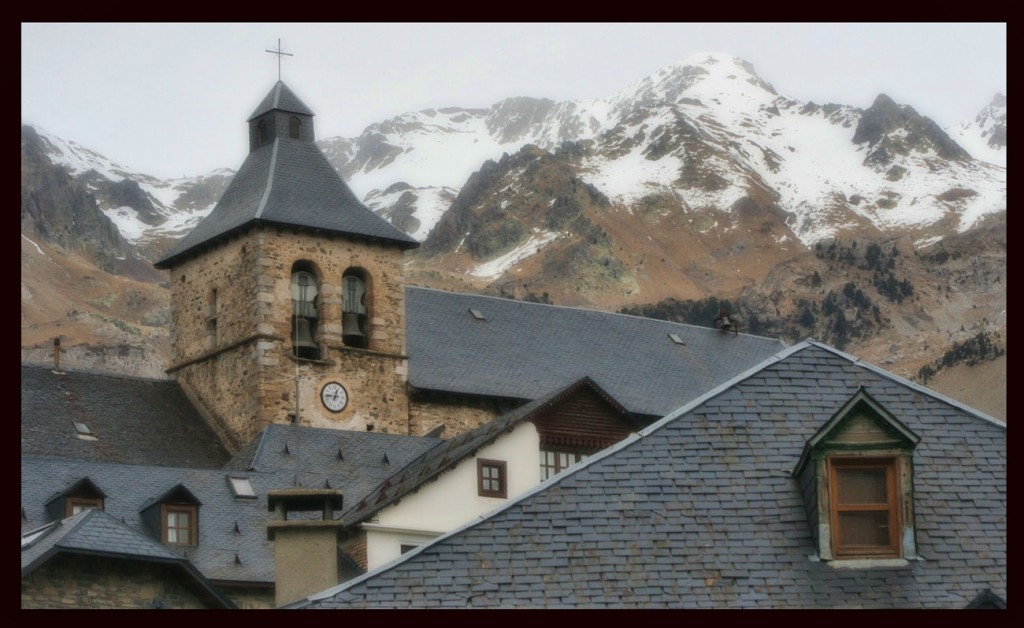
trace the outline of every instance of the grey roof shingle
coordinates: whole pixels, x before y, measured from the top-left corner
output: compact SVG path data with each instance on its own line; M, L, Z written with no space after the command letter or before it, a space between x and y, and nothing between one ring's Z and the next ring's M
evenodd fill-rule
M244 473L205 469L192 469L65 460L33 456L22 456L21 499L25 517L22 523L23 533L47 523L48 517L43 505L50 495L87 476L108 495L104 502L104 512L136 531L156 540L158 532L147 528L140 513L148 503L180 484L193 493L202 504L199 508L199 546L165 549L186 558L208 579L253 582L273 582L273 546L267 542L265 530L267 515L266 492L285 480L272 474ZM256 500L236 500L227 483L227 475L248 477L258 496ZM235 532L236 525L242 533Z
M294 226L317 231L346 234L380 241L407 249L419 246L418 241L372 212L353 193L313 141L276 137L271 141L252 150L210 214L185 236L171 247L154 265L158 268L169 268L193 251L231 233L259 224ZM275 108L310 115L308 108L282 83L277 83L257 109L253 117Z
M300 486L311 488L323 488L325 482L331 482L331 488L343 490L345 508L365 498L371 490L394 473L444 441L437 438L271 424L260 433L225 466L225 470L269 472L288 479L291 486L297 480ZM389 458L387 465L383 462L385 455Z
M587 375L634 414L660 417L784 348L779 340L626 315L412 287L405 288L410 385L418 389L532 400L542 391L564 387ZM686 346L676 345L667 334L679 334ZM468 310L480 310L487 320L476 320Z
M127 463L219 468L231 457L216 435L197 412L175 381L148 379L110 374L67 370L58 375L46 367L22 364L21 375L21 453L77 459ZM96 440L84 440L78 437L74 422L85 423Z
M90 509L56 523L26 549L22 549L22 566L23 574L33 569L39 560L53 548L65 549L151 559L178 561L184 560L153 539L144 536L100 510Z
M663 419L510 503L503 509L414 550L375 571L292 606L321 608L421 606L746 607L964 607L984 588L1006 599L1006 425L824 346L807 341L768 360ZM807 440L861 387L922 439L914 451L915 528L920 559L900 568L838 569L811 558L816 552L798 484L791 474Z
M359 500L388 476L439 443L441 439L278 425L270 425L221 470L103 463L26 455L22 457L21 500L25 515L22 522L23 533L50 522L45 506L49 499L86 477L105 494L104 511L134 529L150 535L140 511L180 484L199 501L199 546L174 550L185 555L207 578L226 581L268 583L274 581L273 544L266 539L266 523L269 517L266 495L269 490L294 487L323 488L328 481L331 487L342 491L345 500ZM228 476L248 478L258 498L236 499L227 481ZM386 465L381 461L386 453L391 463ZM290 453L283 453L286 443Z
M167 547L131 528L104 511L93 509L88 509L73 516L53 523L45 530L39 530L27 540L23 535L21 566L23 577L30 573L60 553L73 553L171 564L188 579L191 588L199 593L202 598L216 607L235 608L234 604L215 587L185 558L171 551Z

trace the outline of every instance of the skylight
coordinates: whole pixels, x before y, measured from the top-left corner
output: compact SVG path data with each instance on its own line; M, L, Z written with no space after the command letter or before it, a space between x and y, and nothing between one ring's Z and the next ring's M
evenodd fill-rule
M238 477L234 477L228 476L228 483L235 497L240 498L255 498L256 495L248 478Z
M470 308L469 311L474 318L478 320L486 320L484 314L479 310Z
M93 441L97 440L96 436L91 431L87 424L83 422L73 421L73 423L77 433L77 437L82 440Z
M672 342L678 345L685 346L685 343L680 336L674 333L669 333L668 335Z

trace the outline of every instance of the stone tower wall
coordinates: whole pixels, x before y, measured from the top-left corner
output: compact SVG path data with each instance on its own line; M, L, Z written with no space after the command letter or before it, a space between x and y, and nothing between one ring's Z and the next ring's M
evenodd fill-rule
M214 247L172 269L172 371L235 450L270 422L290 423L295 412L295 375L299 374L299 425L408 433L409 410L406 383L403 254L400 248L334 234L317 234L285 227L261 226ZM296 261L306 262L314 270L319 282L317 340L321 348L320 360L296 359L292 353L291 326L291 272ZM342 275L349 268L361 268L367 276L368 348L345 347L342 338ZM329 381L339 381L348 391L349 403L341 413L331 413L320 402L320 389ZM212 291L215 287L221 307L216 315L216 334L211 333Z

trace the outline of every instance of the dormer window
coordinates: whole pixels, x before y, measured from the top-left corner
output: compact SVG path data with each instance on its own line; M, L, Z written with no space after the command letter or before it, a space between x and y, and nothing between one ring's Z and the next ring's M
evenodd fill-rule
M834 456L828 458L830 486L833 553L836 558L868 556L881 557L898 557L900 548L899 521L899 494L896 482L897 458L871 458Z
M162 543L178 545L196 545L195 538L197 511L195 505L175 504L163 504L162 509Z
M291 284L292 306L292 342L294 355L300 358L311 359L320 359L320 348L316 338L318 324L317 297L319 292L315 275L301 261L294 266Z
M199 510L201 503L184 485L179 484L149 503L140 513L142 520L152 533L164 544L183 546L195 546L199 544Z
M916 559L913 493L913 451L920 439L861 388L807 443L794 472L802 492L821 560L835 561L838 566L872 567L878 561Z
M92 508L99 510L103 510L103 498L69 498L67 501L66 512L66 516L71 516Z
M351 268L344 272L342 281L343 303L343 341L346 346L368 348L368 333L367 280L366 273L360 269Z
M302 135L302 124L299 118L295 116L291 116L289 119L289 137L293 139L301 139Z
M86 476L64 491L52 497L45 505L46 510L53 520L66 518L92 508L103 510L106 495Z

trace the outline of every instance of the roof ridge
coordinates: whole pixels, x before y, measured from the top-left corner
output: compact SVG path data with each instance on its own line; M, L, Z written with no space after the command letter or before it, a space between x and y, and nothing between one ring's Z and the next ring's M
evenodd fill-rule
M108 467L127 467L181 471L186 471L190 473L232 474L243 473L255 473L272 475L272 472L227 470L216 468L186 467L180 467L161 465L101 461L66 458L55 456L46 456L35 454L25 454L21 456L21 461L45 461L51 464L62 465L82 465Z
M111 378L160 383L178 383L174 378L154 378L136 375L123 374L117 372L78 367L66 367L62 365L61 370L61 374L80 374L107 377ZM53 371L52 365L22 362L20 367L49 371Z
M279 143L279 138L275 137L273 144L266 185L261 201L254 215L254 220L260 220L273 187L274 176L276 168Z
M564 309L636 319L713 332L719 332L719 329L686 323L681 323L667 320L590 308L583 306L571 306L522 301L499 296L457 292L421 286L406 285L406 289L411 289L478 298L490 299L510 303L520 304L524 306L535 306ZM761 336L740 332L736 334L754 338L776 341L780 339L767 336Z

